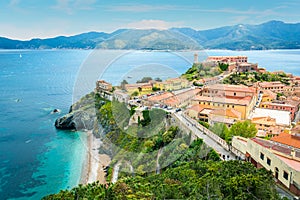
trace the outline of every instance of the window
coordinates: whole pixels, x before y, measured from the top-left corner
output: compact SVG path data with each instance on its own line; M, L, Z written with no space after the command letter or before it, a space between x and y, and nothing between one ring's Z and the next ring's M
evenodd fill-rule
M285 170L283 174L284 179L288 180L288 174Z
M236 96L236 93L234 93L234 96Z
M260 156L261 160L264 160L264 154L262 153L260 153Z
M271 162L270 158L267 158L267 163L270 167L271 164Z
M232 109L233 108L236 106L232 105Z

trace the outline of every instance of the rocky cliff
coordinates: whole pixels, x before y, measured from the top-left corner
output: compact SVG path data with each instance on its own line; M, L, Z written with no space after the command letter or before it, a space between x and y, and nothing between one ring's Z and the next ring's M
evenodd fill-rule
M70 107L70 109L69 113L59 118L55 121L55 126L57 129L68 130L75 130L79 131L84 130L93 130L96 122L96 111L98 104L95 100L95 93L91 93L83 97L77 102Z

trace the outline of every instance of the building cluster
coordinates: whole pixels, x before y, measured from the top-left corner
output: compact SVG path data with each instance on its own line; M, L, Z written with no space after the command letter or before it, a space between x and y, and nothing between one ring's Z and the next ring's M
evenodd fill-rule
M244 120L248 117L257 100L257 92L255 88L248 87L244 86L228 85L222 84L215 84L204 87L201 91L199 95L192 99L192 106L188 110L189 115L194 118L201 121L207 122L211 125L218 123L226 123L229 127L237 121Z
M153 92L153 88L154 88L161 91L171 91L178 90L186 88L190 86L188 81L186 79L176 78L171 78L164 81L154 81L152 80L146 83L126 84L125 84L123 89L130 95L136 92L140 95L148 94L152 92Z
M216 123L225 123L229 127L237 121L246 120L251 120L251 122L255 124L258 131L257 136L262 137L270 136L271 137L275 136L286 130L290 129L293 121L296 119L300 104L300 97L293 94L287 97L283 96L278 97L278 87L275 87L277 91L265 88L266 82L255 86L249 87L242 85L237 85L215 84L206 86L201 89L201 92L191 100L191 105L187 110L187 112L192 118L209 123L210 125L214 125ZM269 82L268 85L277 85L277 83ZM290 86L285 86L284 84L283 88L290 88ZM289 91L293 91L293 89L289 89Z
M228 66L228 71L231 72L251 72L255 71L257 72L260 70L264 70L260 68L259 69L258 64L250 63L248 61L248 57L246 56L209 56L206 61L206 62L210 62L227 64Z
M160 82L152 80L146 83L126 84L114 87L111 84L101 80L97 82L95 91L105 98L112 99L127 103L135 102L139 102L137 109L156 107L171 108L185 108L184 112L190 117L198 121L206 122L211 125L218 123L223 123L229 127L238 121L250 120L256 126L257 132L257 137L250 139L239 137L234 137L232 141L232 148L240 153L248 161L252 163L259 168L263 167L272 172L277 181L296 195L300 195L300 124L295 127L300 117L299 113L300 99L300 78L289 74L287 79L282 82L277 81L269 82L259 82L250 86L221 84L219 83L226 74L217 77L205 78L196 81L199 87L193 87L189 81L181 78L171 78ZM257 64L248 63L248 58L245 56L212 56L207 58L207 62L223 63L228 64L229 68L227 73L236 72L264 72L265 69L258 68ZM198 58L196 54L194 62L198 62ZM136 123L137 117L133 119L132 123ZM265 141L266 137L271 139ZM143 112L136 112L140 114Z
M294 194L298 196L300 195L300 136L299 132L293 133L288 133L282 132L282 133L268 140L257 138L248 139L240 137L234 137L232 141L232 147L239 150L240 152L244 154L247 161L252 163L255 167L260 168L264 168L272 172L274 176L276 181L283 186L288 189Z

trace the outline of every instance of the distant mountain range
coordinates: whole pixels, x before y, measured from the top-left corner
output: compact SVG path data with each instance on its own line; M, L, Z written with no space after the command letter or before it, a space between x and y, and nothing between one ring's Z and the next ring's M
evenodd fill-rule
M62 36L46 39L34 39L27 41L14 40L2 37L0 37L0 49L51 49L56 48L60 49L64 48L69 49L92 49L96 48L107 49L127 49L160 50L172 50L203 49L218 49L241 50L285 49L300 49L300 23L292 24L279 21L269 21L269 22L257 25L242 24L233 26L227 26L214 29L197 31L191 28L173 28L166 30L161 30L151 29L147 30L129 29L120 29L112 33L96 32L85 33L68 37Z

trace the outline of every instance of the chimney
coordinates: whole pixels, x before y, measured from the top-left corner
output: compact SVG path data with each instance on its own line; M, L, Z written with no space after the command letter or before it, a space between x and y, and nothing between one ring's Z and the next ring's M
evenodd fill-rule
M294 147L291 151L291 155L293 159L296 157L296 153Z

